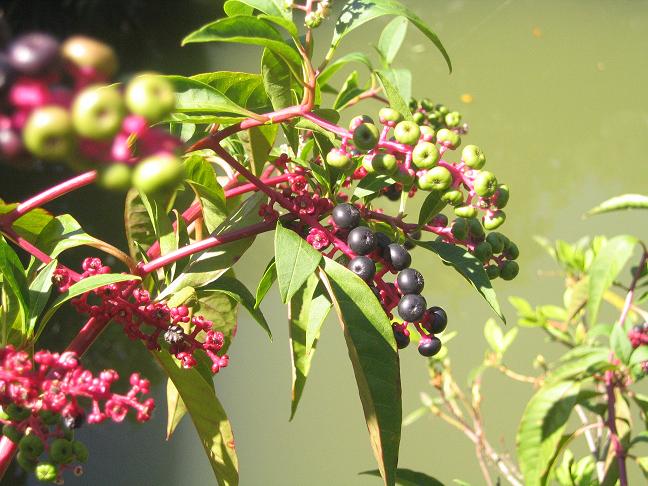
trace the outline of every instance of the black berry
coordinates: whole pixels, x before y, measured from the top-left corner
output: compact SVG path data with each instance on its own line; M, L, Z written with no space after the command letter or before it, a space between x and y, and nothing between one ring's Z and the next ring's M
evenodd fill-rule
M422 235L421 230L417 230L410 234L409 233L409 238L413 239L414 240L418 240L420 239ZM408 238L404 243L404 247L409 250L413 249L416 245L411 241Z
M57 40L48 34L40 33L29 33L18 38L8 47L8 59L12 66L18 71L27 75L35 75L43 73L47 71L57 63L59 59L59 44Z
M402 192L402 187L397 183L391 185L384 189L383 193L388 199L392 201L396 201L400 200Z
M421 340L418 347L419 353L423 356L427 357L431 357L437 354L441 350L442 344L440 340L435 337L430 337L432 338Z
M392 242L390 238L384 233L380 232L376 232L375 235L377 248L382 252L387 249L387 248Z
M391 243L383 253L383 256L387 262L389 262L395 270L399 271L404 269L408 267L411 263L411 256L405 247L399 244Z
M394 335L398 349L403 349L407 347L410 343L410 339L409 334L406 334L406 330L402 331L394 327L393 329Z
M353 252L359 255L366 255L372 252L376 247L376 238L374 233L368 228L363 226L359 226L350 232L347 239L347 243Z
M343 203L336 206L332 211L332 218L337 227L345 229L353 229L359 225L361 217L360 212L355 205L347 203Z
M397 283L400 290L401 294L420 294L424 287L424 279L421 273L412 268L407 268L399 272L397 279Z
M433 334L437 334L442 332L446 329L448 321L446 312L440 307L435 306L428 309L430 319L429 324L427 327L429 331Z
M398 312L402 319L409 322L417 322L421 320L425 312L427 304L425 298L416 294L407 294L402 297L398 305Z
M374 275L375 275L376 269L375 263L369 257L363 256L357 256L349 261L348 268L366 282L370 282Z

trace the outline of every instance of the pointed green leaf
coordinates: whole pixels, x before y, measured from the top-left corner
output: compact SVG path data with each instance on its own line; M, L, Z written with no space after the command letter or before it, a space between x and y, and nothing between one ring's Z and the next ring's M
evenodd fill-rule
M399 359L390 322L376 297L364 281L344 267L330 259L324 257L324 271L320 270L320 276L329 293L343 330L349 354L353 367L375 457L386 486L393 486L395 482L401 431L402 410Z
M267 161L276 139L278 131L278 125L265 125L267 126L254 127L238 134L243 144L248 160L248 164L251 170L255 175L260 176Z
M290 21L292 17L292 12L282 0L228 0L224 7L228 17L239 12L253 12L250 10L243 10L240 6L240 4L246 5L251 9L255 9L268 15L277 16ZM234 7L236 10L233 11Z
M271 102L274 109L279 110L292 105L292 95L291 91L292 83L292 79L289 68L283 59L277 55L271 50L266 48L263 53L262 60L262 74L263 84L265 91Z
M69 249L85 245L90 246L94 246L100 241L85 232L77 221L70 214L64 214L51 219L49 223L45 226L38 236L34 244L45 253L55 258L63 252Z
M418 219L418 225L422 226L426 224L447 205L441 199L442 193L439 191L431 191L426 197L421 206Z
M395 484L402 486L444 486L443 483L436 479L423 473L403 468L398 468L396 472L396 477ZM361 472L360 475L364 475L380 477L381 475L379 470L372 470L370 471Z
M401 47L407 33L408 19L404 17L397 17L390 21L383 30L380 37L377 48L386 64L389 65L393 62Z
M53 285L52 280L52 276L57 267L58 263L56 260L53 260L40 270L29 286L29 305L28 334L33 333L37 321L41 313L44 309L49 299Z
M275 259L273 257L267 266L261 279L259 282L256 293L255 304L255 308L258 308L261 303L276 280L277 277Z
M623 326L615 325L611 333L610 340L610 344L617 358L621 360L622 363L628 364L630 357L633 352L632 345Z
M270 101L265 91L262 76L258 74L240 72L218 71L220 72L205 73L194 75L189 79L195 80L210 86L222 94L237 105L246 109L257 113L261 112L270 111Z
M51 214L42 208L37 208L28 212L17 219L12 224L12 229L20 236L31 242L33 242L44 228L53 218ZM10 212L15 209L19 204L15 203L5 204L0 198L0 214L5 214Z
M349 63L356 62L364 65L371 71L373 70L371 61L367 55L361 52L353 52L336 59L327 65L323 71L319 75L317 80L320 85L323 86L329 81L332 76Z
M620 196L614 197L605 201L587 212L586 215L590 216L609 212L632 209L648 209L648 196L637 194L626 194Z
M224 344L220 352L225 353L230 346L237 327L238 307L238 301L229 295L221 292L205 291L202 288L197 290L198 305L194 309L195 314L204 316L208 320L213 321L213 329L222 332L224 336Z
M402 114L406 120L412 120L413 117L408 105L407 101L403 98L402 94L405 94L395 84L395 75L390 73L389 71L375 71L376 74L383 88L384 93L389 101L390 107L396 110Z
M275 259L278 284L281 298L284 303L288 302L304 283L310 275L314 273L323 256L316 250L303 238L293 231L284 227L278 221L275 234Z
M416 241L417 246L424 248L435 253L445 262L453 266L482 296L501 319L505 322L507 321L501 311L495 292L481 262L463 248L457 246L435 241L425 242Z
M14 325L13 319L4 321L10 315L15 316L18 321L18 326L22 337L26 336L27 331L26 326L29 313L29 294L25 270L17 255L7 242L3 236L0 236L0 273L2 278L1 282L2 293L7 295L7 300L11 299L17 306L16 310L11 310L4 307L14 305L11 303L3 302L3 307L2 311L3 321L2 337L4 343L9 335L9 327Z
M364 92L365 91L359 84L358 80L359 76L357 71L352 71L347 77L339 92L337 97L333 105L333 109L338 110L344 108L347 103Z
M148 249L155 241L155 231L146 209L136 189L131 189L127 194L125 203L124 220L126 234L130 256L137 259L139 256L139 246L143 247Z

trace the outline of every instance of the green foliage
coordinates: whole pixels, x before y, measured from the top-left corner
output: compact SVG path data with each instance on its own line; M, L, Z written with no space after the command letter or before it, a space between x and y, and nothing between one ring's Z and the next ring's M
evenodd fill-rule
M620 196L614 197L605 201L587 212L586 215L590 216L600 214L617 211L633 209L648 209L648 196L637 194L626 194Z

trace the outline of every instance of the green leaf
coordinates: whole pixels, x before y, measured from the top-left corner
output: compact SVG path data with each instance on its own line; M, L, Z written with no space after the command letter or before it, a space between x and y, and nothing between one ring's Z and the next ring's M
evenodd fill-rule
M589 216L616 211L632 209L648 209L648 196L637 194L627 194L615 197L614 197L605 201L587 212L585 216Z
M291 9L284 6L286 4L281 0L228 0L223 7L228 16L238 15L241 12L252 12L251 9L255 9L268 15L276 16L288 20L292 19ZM235 4L242 4L247 5L250 9L244 9L239 5Z
M155 238L160 244L160 254L164 255L176 250L178 247L176 237L171 220L164 207L164 203L155 198L149 198L144 194L140 192L140 198L149 215L155 234Z
M595 373L601 372L612 367L609 361L609 349L600 347L593 347L581 346L572 350L562 356L547 378L547 382L551 382L555 383L570 380L576 380L586 378Z
M272 334L268 324L263 314L255 305L255 298L245 286L238 279L231 277L222 277L211 283L202 289L204 293L215 292L223 293L234 299L242 305L267 333L270 338L272 338Z
M484 327L484 335L492 350L499 354L501 354L504 350L505 343L504 340L504 335L500 327L496 323L494 319L488 319Z
M200 315L213 322L213 329L222 332L224 336L224 345L220 352L225 353L230 346L236 330L237 325L238 301L226 293L207 291L200 289L196 291L198 299L198 305L194 308L195 314Z
M587 305L587 310L590 323L596 324L599 310L604 295L631 257L637 242L635 237L624 235L620 235L613 238L607 241L596 255L590 267L589 280L589 295Z
M633 350L632 345L628 337L626 332L622 326L615 325L611 333L610 340L610 344L615 355L624 363L628 364L631 354L633 354Z
M187 414L187 409L178 392L172 380L168 377L167 382L166 396L167 398L167 421L166 440L169 440L182 419Z
M397 181L386 175L369 174L360 181L356 187L353 194L354 200L365 198L378 194L383 189L395 183Z
M648 346L641 346L633 350L631 350L631 354L628 363L631 366L638 365L644 362L648 361ZM614 326L619 328L621 326Z
M101 274L90 276L81 280L73 285L65 292L60 294L54 301L51 306L39 321L38 329L36 333L36 338L40 335L46 325L60 307L72 299L98 288L115 283L121 282L140 281L140 277L134 275L124 274Z
M44 309L49 299L53 285L52 280L52 276L57 267L58 263L56 260L53 260L40 270L29 286L29 314L27 330L28 334L32 334L39 316Z
M278 125L267 125L265 126L255 127L239 133L239 135L248 158L249 166L254 175L260 176L267 161L276 139L278 130Z
M278 110L292 106L292 77L287 64L278 55L274 54L272 50L266 48L263 53L262 60L262 78L265 91L270 100L274 110Z
M258 308L270 289L277 278L275 258L273 257L267 266L261 279L257 287L255 302L255 307Z
M209 42L224 42L256 45L268 48L286 62L295 76L300 76L301 70L301 59L298 53L294 48L287 44L279 32L266 21L252 16L237 16L217 20L200 28L183 39L182 44Z
M155 241L155 231L148 215L148 212L141 199L139 193L136 189L131 189L127 194L125 204L124 218L125 230L130 256L137 259L139 256L139 250L138 245L148 249Z
M425 242L416 241L417 246L424 248L435 253L445 262L453 266L482 296L501 319L505 322L507 321L501 311L495 292L481 262L463 248L457 246L435 241Z
M183 369L178 362L165 350L152 353L172 381L193 421L197 432L212 467L217 481L220 486L237 486L239 481L238 470L238 462L231 425L223 408L216 396L212 387L208 385L196 368Z
M185 176L186 180L198 198L202 209L202 214L206 228L211 233L225 220L227 213L224 191L218 182L214 168L203 156L197 154L189 156L184 162Z
M329 81L331 77L341 69L350 63L356 62L366 66L371 72L373 69L371 61L367 55L361 52L353 52L336 59L326 66L324 70L319 75L317 79L318 83L323 87Z
M359 78L358 71L352 71L346 79L333 105L333 109L340 110L344 108L346 104L364 92L365 90L359 86L358 76Z
M364 281L344 267L330 259L324 257L324 271L320 270L320 276L331 298L343 330L349 354L353 367L374 453L386 486L393 486L395 481L401 430L402 412L399 359L390 322L376 297Z
M293 419L303 392L310 369L321 327L331 308L332 304L325 295L318 291L319 279L313 272L306 282L290 300L288 310L290 343L292 360L292 391L290 420ZM309 331L314 335L309 348L307 343Z
M431 191L426 197L421 206L418 219L418 225L422 226L426 224L447 205L441 199L442 193L439 191Z
M31 242L35 241L37 237L43 229L53 218L53 216L45 210L41 208L37 208L28 212L17 219L12 224L12 229L20 236ZM19 203L4 203L0 198L0 215L9 213L17 207Z
M642 442L648 442L648 431L641 431L640 433L633 437L630 443L631 448L632 446Z
M577 399L580 388L580 383L567 381L543 387L532 397L527 406L522 417L517 435L517 454L525 486L532 486L539 485L560 440Z
M394 84L394 74L390 75L390 71L375 71L376 74L383 88L383 90L389 102L391 107L401 113L406 120L412 120L413 118L407 102L401 95L402 91Z
M316 250L305 240L292 230L283 227L280 222L277 222L275 237L275 259L278 284L281 298L286 304L306 281L310 275L314 273L323 256Z
M270 101L264 87L262 75L241 72L237 72L219 71L220 72L205 73L191 76L192 79L208 85L224 95L234 103L239 106L257 113L262 112L269 111L270 107Z
M13 319L5 321L9 315L14 315L19 323L19 329L23 338L26 334L26 325L29 314L29 294L25 271L17 255L7 242L3 236L0 236L0 269L2 288L2 295L6 294L7 302L3 297L2 320L3 327L2 332L3 343L6 343L10 328L14 323ZM14 310L7 308L13 306L12 300L17 304L17 309Z
M197 289L214 281L220 277L241 257L254 241L254 237L249 237L209 249L192 256L189 264L177 278L169 284L157 298L162 299L184 287L193 287ZM226 219L211 235L216 236L236 230L258 222L262 219L258 214L260 205L267 200L267 196L260 192L249 197L236 212Z
M368 22L376 18L387 15L405 17L417 27L439 50L443 56L447 64L450 71L452 71L452 65L449 57L445 49L436 34L425 25L422 19L411 10L396 0L349 0L344 6L336 22L334 35L332 40L327 59L331 58L333 53L343 38L347 34Z
M53 258L55 258L64 251L76 247L85 245L90 246L96 246L100 241L89 235L83 230L78 222L70 215L65 214L51 219L49 223L45 226L34 243L39 249Z
M645 479L648 480L648 456L644 456L646 457L639 457L635 458L635 460L641 471Z
M382 32L378 44L377 48L386 64L389 65L393 62L401 47L407 33L408 19L405 17L397 17L388 23Z
M434 478L423 473L403 468L398 468L396 471L396 475L395 484L402 486L444 486L442 482ZM360 473L362 475L366 475L380 477L381 475L380 470L373 470Z

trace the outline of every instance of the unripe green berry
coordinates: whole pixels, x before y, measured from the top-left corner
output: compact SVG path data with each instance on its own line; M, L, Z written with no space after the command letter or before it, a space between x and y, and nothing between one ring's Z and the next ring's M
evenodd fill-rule
M506 215L503 211L497 210L490 214L486 214L483 218L483 224L484 228L490 231L496 229L502 225L505 221Z
M445 118L445 122L447 126L453 128L459 126L461 123L462 117L460 113L455 111L454 111L447 114L446 114Z
M509 242L509 243L504 250L502 254L506 259L511 260L516 260L519 256L519 249L517 245L515 243Z
M427 125L422 125L419 127L421 134L421 140L425 141L426 142L431 142L434 140L436 132L433 128Z
M501 233L496 232L492 232L487 235L486 240L491 246L494 254L498 254L502 252L505 247L506 241Z
M100 186L106 189L116 191L127 191L131 185L131 180L132 170L129 165L121 163L112 163L104 169L100 171L98 181Z
M406 170L398 170L391 176L394 180L402 184L407 190L411 187L415 180L415 175L411 174Z
M468 206L464 206L456 207L454 210L455 215L466 218L474 218L477 214L477 209L470 205L466 205Z
M79 462L83 463L87 462L89 454L87 447L82 442L78 441L72 441L72 445L76 459Z
M326 155L326 161L327 165L336 169L343 171L350 169L353 164L352 158L348 154L344 152L339 149L333 149Z
M380 153L373 156L371 160L371 165L373 169L376 173L390 175L394 173L398 168L397 160L395 156L391 154L384 154Z
M434 111L444 116L449 113L449 109L444 105L442 104L438 104L433 107Z
M20 451L28 457L35 459L39 457L43 453L44 449L44 445L40 438L33 434L26 434L19 442L19 447Z
M466 165L472 169L478 170L482 168L486 162L486 158L483 152L478 146L474 145L466 145L462 151L462 155L461 159Z
M459 135L455 132L446 128L442 128L436 133L437 142L449 148L454 149L458 147L461 143L461 139Z
M478 219L472 218L467 219L469 231L470 235L476 240L480 240L484 239L485 234L484 229Z
M23 129L23 140L26 148L37 157L49 161L57 161L62 160L72 155L76 146L72 121L68 111L58 106L45 106L34 110L29 117Z
M162 77L152 74L143 74L130 81L126 89L125 96L125 101L128 108L132 113L142 116L150 123L156 123L167 117L174 109L176 100L173 87L170 82Z
M404 144L411 145L415 145L419 140L421 133L418 124L412 121L406 121L408 120L399 122L394 129L394 136L397 142Z
M23 435L16 427L10 424L5 424L2 429L2 435L11 441L17 444L21 439Z
M20 467L26 471L30 472L34 471L37 465L37 461L32 457L25 454L21 451L19 451L16 457L16 459Z
M500 273L500 270L498 266L494 264L492 264L487 266L485 270L486 270L487 275L490 280L493 280L499 277Z
M412 161L418 169L430 169L436 166L439 160L440 155L436 145L430 142L420 141L414 148L412 152Z
M428 190L443 191L451 187L453 180L452 174L449 170L441 166L436 166L424 173L418 180L419 187L424 190Z
M475 178L474 183L474 187L475 193L481 197L488 197L493 195L497 189L498 185L498 182L494 174L488 171L481 171Z
M451 228L451 232L454 237L458 240L465 240L468 235L468 224L466 218L456 218L453 222Z
M500 277L505 280L512 280L518 275L519 271L519 266L517 262L513 261L507 261L503 263L503 264L500 270Z
M436 127L440 127L442 124L443 119L443 115L439 113L433 112L428 114L427 119L429 123Z
M52 482L57 479L58 472L58 468L53 464L48 462L45 462L37 464L35 471L36 478L40 481L47 482Z
M170 154L159 154L150 157L139 163L135 169L133 175L133 185L139 190L148 194L170 189L177 185L182 180L183 172L183 168L178 158Z
M491 245L485 241L478 244L475 248L473 253L476 258L482 262L485 263L489 261L493 255L493 251Z
M105 86L92 86L85 89L76 96L71 110L74 127L77 133L83 137L99 140L105 140L114 136L120 129L126 110L122 95L116 86L107 85Z
M386 107L380 109L379 114L379 119L381 123L385 125L390 124L396 124L403 120L403 115L395 109Z
M413 121L417 124L419 124L419 125L425 122L426 118L424 114L420 112L417 112L412 115L412 117Z
M7 406L5 410L10 419L15 422L19 422L26 419L31 415L31 411L27 408L16 405L12 403Z
M497 189L491 198L492 203L496 208L500 209L504 208L507 204L509 199L509 189L507 185L499 185Z
M373 123L363 122L353 131L353 140L354 144L359 150L366 151L372 150L377 145L380 135L378 128Z
M460 190L454 189L450 189L445 191L441 197L442 201L453 206L458 206L462 204L464 200L463 194Z
M74 449L71 442L66 439L60 438L55 440L51 443L49 451L49 455L52 460L57 463L67 463L71 462L74 456Z
M431 111L434 109L434 105L432 101L426 98L425 98L420 101L420 105L422 109L423 109L427 112Z

